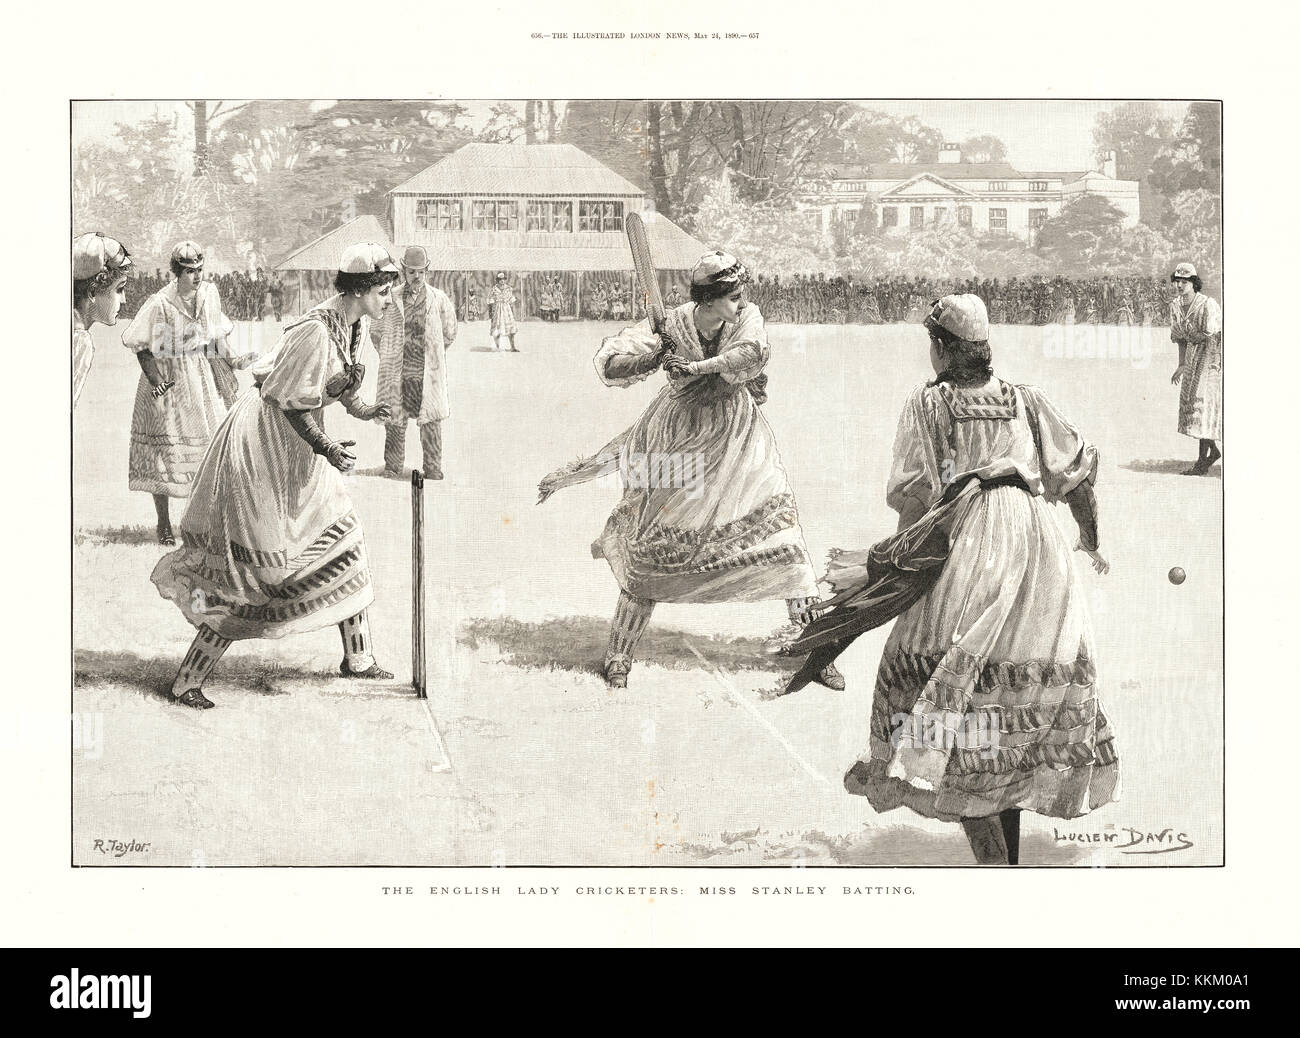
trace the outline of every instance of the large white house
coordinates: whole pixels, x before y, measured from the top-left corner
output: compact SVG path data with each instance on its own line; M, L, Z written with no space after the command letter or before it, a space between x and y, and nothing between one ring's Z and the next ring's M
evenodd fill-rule
M877 226L887 233L901 233L951 223L971 228L976 233L1002 233L1033 241L1037 228L1083 194L1102 195L1124 214L1124 226L1133 226L1139 220L1138 181L1117 180L1115 154L1109 153L1101 171L1021 171L1004 162L976 163L962 161L960 145L945 144L936 163L884 163L865 166L842 166L826 170L828 188L806 202L820 213L820 226L826 234L839 220L856 224L864 207L875 206Z

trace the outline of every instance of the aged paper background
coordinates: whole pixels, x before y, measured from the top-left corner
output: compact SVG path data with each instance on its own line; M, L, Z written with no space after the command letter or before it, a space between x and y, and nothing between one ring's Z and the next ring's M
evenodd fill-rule
M10 207L11 358L5 416L12 479L6 518L9 580L5 599L6 723L3 760L7 810L5 872L7 932L13 944L124 945L549 943L554 944L1272 944L1294 941L1296 900L1288 882L1297 849L1291 803L1294 567L1289 405L1266 387L1290 388L1290 303L1295 283L1290 180L1296 173L1287 41L1295 37L1296 14L1279 6L1255 9L1190 3L1147 10L1079 7L1004 9L935 2L922 6L730 5L497 4L478 10L395 4L378 13L339 4L289 11L235 1L200 11L66 7L25 15L62 44L23 48L6 73L12 120L4 175ZM425 97L1010 97L1223 99L1225 106L1225 312L1233 450L1226 461L1227 867L1220 869L1094 870L698 870L69 869L69 675L69 430L64 408L68 103L71 97ZM844 898L576 896L574 887L644 886L883 885L911 887L911 896ZM695 43L531 40L532 31L759 31L759 41ZM500 898L432 898L418 893L433 883L503 887ZM998 906L1009 900L1061 909L1010 928ZM515 887L560 886L557 898L511 896ZM381 895L383 885L414 886L410 899Z

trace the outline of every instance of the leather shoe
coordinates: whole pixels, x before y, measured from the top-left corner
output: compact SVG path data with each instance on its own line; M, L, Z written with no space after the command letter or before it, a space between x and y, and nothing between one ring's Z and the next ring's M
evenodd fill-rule
M178 696L172 696L173 703L196 709L208 709L214 707L215 703L206 698L200 689L191 687Z
M390 680L394 678L393 674L380 667L377 662L373 662L371 666L363 671L353 671L345 657L340 666L340 675L344 677L384 680Z

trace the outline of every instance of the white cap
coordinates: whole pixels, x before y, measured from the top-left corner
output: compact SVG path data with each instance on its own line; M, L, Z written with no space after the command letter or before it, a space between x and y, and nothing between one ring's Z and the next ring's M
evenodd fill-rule
M385 247L374 242L364 242L350 246L343 254L339 268L340 273L357 274L366 274L378 272L387 272L398 273L398 267Z

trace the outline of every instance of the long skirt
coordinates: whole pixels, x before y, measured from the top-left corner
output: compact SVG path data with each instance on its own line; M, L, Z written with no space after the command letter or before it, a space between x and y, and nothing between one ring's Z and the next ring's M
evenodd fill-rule
M1080 816L1119 798L1119 766L1113 736L1099 700L1094 639L1070 546L1043 500L1015 487L1001 487L977 494L952 529L950 555L933 587L898 618L883 650L874 693L865 781L858 781L856 768L845 780L849 791L867 796L877 812L906 806L925 816L946 820L986 816L1014 807L1061 819Z
M158 561L151 578L162 596L173 601L194 627L205 624L227 639L277 638L338 623L371 605L374 596L361 526L345 488L342 475L295 434L278 406L264 403L256 386L243 391L218 431L199 468L180 529L181 546Z
M490 332L491 336L508 335L513 335L517 333L517 323L513 304L508 301L494 300L490 309L491 319Z
M129 490L181 498L189 496L205 451L227 413L227 405L215 380L210 359L202 356L176 358L156 357L155 361L162 379L176 383L161 397L154 400L149 380L141 373L134 402L129 452Z
M1222 440L1222 347L1218 341L1188 345L1186 359L1188 371L1181 380L1179 401L1178 432L1191 437L1216 440Z
M625 493L592 547L593 558L606 558L621 588L631 595L656 601L707 603L817 597L816 579L800 525L794 496L771 430L747 386L709 375L681 386L667 385L631 427L592 456L549 474L542 484L543 500L557 489L619 471Z

